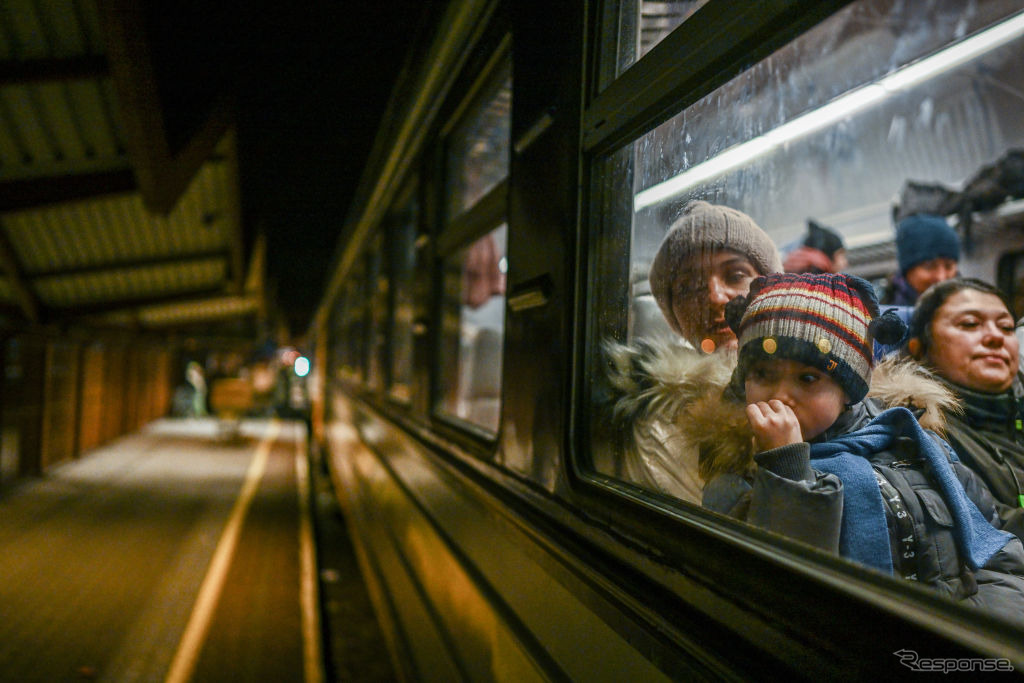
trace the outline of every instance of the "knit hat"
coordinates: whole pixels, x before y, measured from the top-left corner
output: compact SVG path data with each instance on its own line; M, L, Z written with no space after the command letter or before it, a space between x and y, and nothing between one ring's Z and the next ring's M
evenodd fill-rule
M844 248L844 244L840 235L833 230L818 223L812 219L807 220L808 231L807 235L803 241L803 246L817 249L825 253L829 259L834 259L837 251Z
M739 339L739 358L730 383L730 391L737 397L743 396L746 373L756 360L782 358L801 362L825 372L839 384L851 402L859 402L867 394L873 361L872 340L891 345L901 340L906 330L906 324L891 310L881 315L872 285L861 278L844 274L801 274L787 273L760 277L752 281L749 296L734 298L726 307L726 318Z
M676 332L680 332L673 311L671 291L674 277L692 254L710 250L728 249L747 257L760 274L780 273L782 266L777 249L769 236L747 215L735 209L694 199L685 206L681 215L673 224L665 236L651 265L649 273L650 289L665 318Z
M911 268L920 263L941 257L959 261L960 255L960 241L958 235L942 216L930 214L915 214L905 218L899 222L896 232L896 241L900 271L903 275Z

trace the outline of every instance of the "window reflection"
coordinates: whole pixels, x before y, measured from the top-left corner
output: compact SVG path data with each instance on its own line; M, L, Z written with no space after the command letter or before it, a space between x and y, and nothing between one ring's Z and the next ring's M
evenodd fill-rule
M683 502L706 506L711 475L728 469L737 485L751 487L755 470L743 386L732 387L742 412L722 411L721 399L737 365L735 336L744 308L732 305L736 325L729 324L729 302L756 300L748 285L756 276L782 271L783 257L812 243L828 250L829 260L804 265L821 273L840 271L883 282L897 272L895 226L914 212L935 213L965 240L960 272L995 283L999 257L1022 250L1024 218L1024 186L1007 183L1024 148L1024 119L1018 116L1024 85L1019 56L1024 44L1024 15L1019 4L1007 1L904 3L869 0L856 2L652 130L599 160L601 215L595 256L600 277L591 283L590 337L601 350L601 383L590 395L612 411L596 411L590 429L592 464L600 472ZM939 515L952 494L933 487L925 494L909 493L910 504ZM780 360L792 360L774 338L754 345L777 362L753 370L767 385ZM845 400L829 404L841 415L815 434L824 436L848 414ZM824 354L832 353L834 342L809 336L806 342ZM786 297L789 307L800 310L809 293ZM790 378L795 387L813 376L799 367ZM868 310L877 297L869 285L859 296ZM971 589L946 576L965 602ZM1004 260L1005 278L1019 280L1014 264ZM1015 565L1010 583L1020 582L1020 566ZM758 299L765 316L777 309ZM670 254L668 267L658 266L665 252Z
M490 89L484 92L469 111L461 124L452 134L449 146L447 175L448 179L448 209L450 218L456 217L471 207L508 176L511 94L511 61L507 61Z
M983 166L1024 143L1024 119L1018 116L1022 79L1018 56L1024 44L1024 16L1008 14L1013 2L980 2L974 12L964 12L962 3L946 1L927 5L857 2L630 145L635 165L631 254L636 278L631 299L635 302L645 294L644 273L664 235L688 201L697 198L732 207L752 216L786 253L799 244L810 217L840 233L849 252L893 241L893 201L909 181L923 181L958 188ZM895 266L894 254L873 263L869 277ZM633 318L644 316L634 303Z
M444 309L442 313L442 351L441 356L442 390L440 409L449 415L471 423L495 434L499 426L505 301L506 267L505 254L507 226L504 224L444 260Z

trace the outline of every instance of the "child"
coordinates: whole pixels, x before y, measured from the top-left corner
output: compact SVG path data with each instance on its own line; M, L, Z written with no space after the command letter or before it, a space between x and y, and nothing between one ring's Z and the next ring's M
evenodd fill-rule
M726 393L745 398L745 413L756 449L752 476L741 469L710 476L704 492L704 506L803 541L887 573L928 584L950 597L983 607L1020 623L1024 620L1024 548L1016 537L994 528L988 520L997 520L987 488L967 469L950 460L948 445L923 429L907 407L884 409L865 399L871 382L873 337L885 343L903 335L903 322L891 314L880 316L872 286L860 278L839 274L803 275L778 273L753 280L749 295L732 301L726 314L739 340L739 358Z

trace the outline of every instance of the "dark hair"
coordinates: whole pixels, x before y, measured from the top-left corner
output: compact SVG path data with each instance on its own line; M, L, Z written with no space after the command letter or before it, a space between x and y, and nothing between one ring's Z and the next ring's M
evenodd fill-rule
M1011 316L1014 316L1013 308L1007 296L998 288L980 279L956 277L933 285L920 295L915 306L909 325L907 340L918 338L921 344L920 353L926 353L932 344L931 324L938 309L952 296L962 291L972 290L997 296L1004 304Z
M808 232L802 243L804 246L820 250L828 256L828 258L834 260L836 252L844 248L844 244L840 235L833 230L819 223L812 219L807 219Z

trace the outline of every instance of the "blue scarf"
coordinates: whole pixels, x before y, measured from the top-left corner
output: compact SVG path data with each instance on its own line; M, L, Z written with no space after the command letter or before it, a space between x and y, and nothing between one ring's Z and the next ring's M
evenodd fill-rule
M885 450L899 437L910 437L930 465L939 485L939 490L954 519L953 533L959 549L970 566L975 569L981 567L1012 538L1011 534L993 528L968 497L950 465L946 450L923 430L911 412L905 408L897 407L884 411L860 429L825 442L811 444L812 467L821 471L834 474L842 480L844 493L839 553L843 556L892 575L893 566L884 506L879 487L867 457Z

